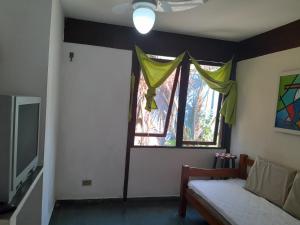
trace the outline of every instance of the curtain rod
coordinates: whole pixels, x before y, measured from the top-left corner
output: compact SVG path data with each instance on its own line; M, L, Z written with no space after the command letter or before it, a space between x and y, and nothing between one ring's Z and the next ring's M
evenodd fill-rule
M197 61L205 62L219 64L224 64L227 62L220 62L214 61L206 60L194 59ZM192 58L193 58L191 54L190 55L189 51L186 51L189 57Z
M219 64L226 64L224 62L220 62L207 60L201 60L195 59L196 61L205 62Z

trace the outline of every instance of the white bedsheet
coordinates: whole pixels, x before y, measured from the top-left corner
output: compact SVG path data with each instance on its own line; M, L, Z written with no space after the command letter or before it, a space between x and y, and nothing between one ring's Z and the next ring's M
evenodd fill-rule
M300 221L290 215L275 205L262 198L257 196L250 192L244 189L245 181L240 179L231 179L227 180L193 180L189 182L188 186L210 204L214 208L229 222L233 225L300 225Z

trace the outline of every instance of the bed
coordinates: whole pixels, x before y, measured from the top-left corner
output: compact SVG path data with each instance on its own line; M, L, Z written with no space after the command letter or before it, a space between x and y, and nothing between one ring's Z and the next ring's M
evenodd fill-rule
M188 204L195 208L204 218L210 225L251 225L255 224L264 225L276 224L277 225L300 225L300 221L290 215L279 207L271 203L265 199L254 194L244 189L245 181L247 177L247 171L253 164L255 162L247 157L249 156L241 154L240 157L239 168L235 169L202 169L184 166L182 168L179 214L181 217L185 217L187 204ZM199 177L202 179L191 180L192 177ZM213 180L203 179L201 178L214 178Z

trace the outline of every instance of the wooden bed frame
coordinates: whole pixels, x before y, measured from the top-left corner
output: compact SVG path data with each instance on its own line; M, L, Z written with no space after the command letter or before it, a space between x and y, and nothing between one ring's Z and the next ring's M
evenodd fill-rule
M190 177L201 177L232 178L236 178L247 179L248 172L248 167L251 167L255 161L248 158L248 155L240 154L239 168L233 169L228 168L224 169L205 169L190 167L185 164L182 168L181 180L180 195L179 216L185 217L187 204L189 204L197 210L207 222L211 225L226 225L230 224L215 210L199 196L195 192L188 188L188 184Z

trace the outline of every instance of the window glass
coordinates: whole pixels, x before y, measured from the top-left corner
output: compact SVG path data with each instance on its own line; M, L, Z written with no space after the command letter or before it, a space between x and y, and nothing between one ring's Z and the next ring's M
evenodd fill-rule
M148 89L143 75L141 72L138 90L137 97L136 123L135 130L135 138L134 143L135 145L150 146L175 146L176 144L177 113L178 109L178 99L179 93L178 82L179 78L175 79L176 75L176 69L160 87L156 89L156 93L155 100L159 109L153 110L150 112L145 109L146 101L145 95ZM171 98L173 91L174 99Z
M186 105L185 112L183 136L183 143L188 146L191 145L216 145L218 137L218 129L217 118L219 115L218 110L220 94L214 90L210 89L206 83L201 77L193 64L190 64L190 72L188 86ZM201 65L201 67L207 70L214 71L220 67L214 66Z

